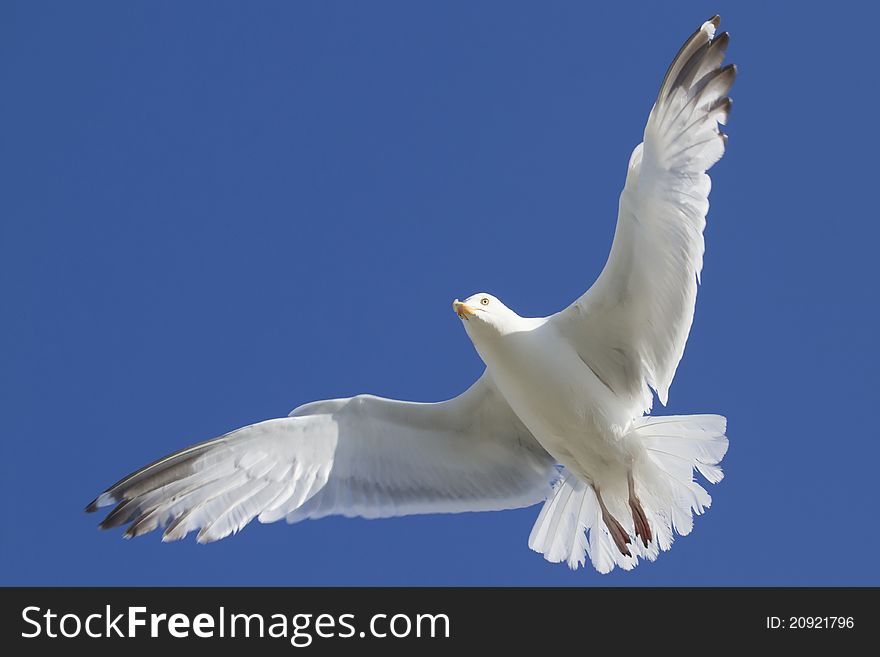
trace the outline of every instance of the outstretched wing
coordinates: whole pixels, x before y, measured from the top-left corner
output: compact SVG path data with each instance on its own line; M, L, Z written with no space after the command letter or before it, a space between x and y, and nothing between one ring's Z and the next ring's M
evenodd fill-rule
M101 524L105 528L129 524L125 536L135 536L165 526L163 540L176 540L199 528L198 542L213 542L239 530L257 516L262 523L286 518L289 522L335 514L373 518L412 514L497 510L529 506L545 499L556 476L555 464L509 408L486 373L469 390L454 399L438 403L401 402L367 395L308 404L293 411L289 417L261 422L172 454L130 475L108 489L87 507L88 512L112 504L117 504Z
M706 172L724 154L726 138L718 126L725 123L732 103L727 95L735 77L735 66L720 67L728 42L727 32L714 36L719 20L717 16L703 24L684 44L667 72L645 130L643 143L636 147L630 159L627 178L620 200L617 226L609 259L595 284L573 304L552 318L559 330L575 344L580 355L602 381L631 407L634 417L650 409L653 387L664 406L691 327L704 249L703 235L711 181Z

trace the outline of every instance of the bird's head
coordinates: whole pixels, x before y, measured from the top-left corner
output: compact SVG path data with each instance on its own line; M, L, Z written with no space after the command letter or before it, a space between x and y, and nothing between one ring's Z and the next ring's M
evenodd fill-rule
M466 330L473 340L476 335L497 334L504 334L515 330L517 320L521 318L493 295L486 293L478 293L468 297L464 301L454 300L452 306L454 311L462 321Z

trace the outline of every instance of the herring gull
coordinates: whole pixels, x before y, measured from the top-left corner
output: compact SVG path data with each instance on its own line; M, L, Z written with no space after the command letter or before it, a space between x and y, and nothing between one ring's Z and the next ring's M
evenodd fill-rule
M242 529L252 520L293 522L333 515L379 518L411 514L501 510L543 504L528 543L548 560L577 568L589 559L599 572L632 568L642 559L653 560L672 545L674 534L686 535L712 498L694 478L694 469L713 484L723 477L718 465L727 450L726 421L719 415L649 416L654 393L664 405L691 327L704 249L703 233L711 183L706 171L724 154L726 137L718 128L728 117L735 67L721 65L728 42L727 32L716 35L718 16L706 22L685 42L666 73L640 143L630 157L611 253L596 283L569 307L549 317L523 318L489 293L478 293L452 305L486 368L481 377L459 397L439 403L414 403L366 395L304 404L284 418L263 421L171 454L120 480L87 506L88 511L115 504L100 527L127 526L124 536L132 537L163 527L163 541L177 540L198 529L198 542L216 541Z

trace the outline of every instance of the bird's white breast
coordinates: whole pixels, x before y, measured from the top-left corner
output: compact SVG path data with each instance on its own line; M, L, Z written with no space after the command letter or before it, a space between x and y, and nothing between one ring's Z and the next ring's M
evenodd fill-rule
M581 359L571 344L557 333L555 327L545 323L531 330L515 332L491 339L473 341L501 393L517 415L547 451L563 464L584 476L592 477L594 473L625 462L627 458L620 436L631 418L626 416L626 408Z

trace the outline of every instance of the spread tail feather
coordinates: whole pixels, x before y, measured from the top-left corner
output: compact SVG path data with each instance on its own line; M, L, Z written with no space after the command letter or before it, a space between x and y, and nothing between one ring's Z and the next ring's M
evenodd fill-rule
M718 483L724 476L719 464L727 450L726 419L717 415L646 417L636 420L624 440L637 441L644 449L634 450L639 455L633 464L634 486L654 535L647 546L636 540L629 547L633 556L622 555L615 545L606 525L593 487L585 483L567 469L563 472L543 507L529 537L529 547L554 563L564 561L573 569L583 565L588 557L600 573L610 572L616 565L628 571L637 565L640 557L652 561L662 552L671 548L675 533L683 536L689 534L693 526L693 513L702 514L711 504L711 498L704 488L694 480L693 471L697 470L711 483ZM603 489L603 498L612 509L629 509L627 499L617 496L609 497ZM627 513L614 513L631 536L635 536L632 517Z

